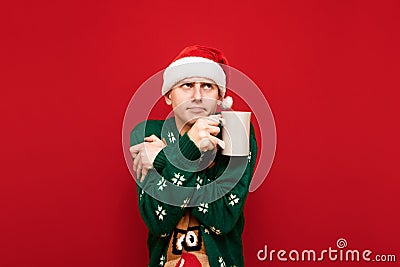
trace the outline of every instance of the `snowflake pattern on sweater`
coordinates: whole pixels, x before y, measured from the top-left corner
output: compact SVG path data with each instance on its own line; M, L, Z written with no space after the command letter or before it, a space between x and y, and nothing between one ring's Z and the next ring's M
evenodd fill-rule
M182 175L179 173L174 173L174 177L171 179L173 183L174 184L178 186L182 186L184 181L186 181L186 178L185 180L184 175Z
M167 214L166 210L161 206L158 206L156 210L155 211L155 212L158 217L158 219L162 221Z
M172 232L177 222L187 209L191 209L191 215L198 219L204 238L204 244L207 249L207 255L209 259L210 267L243 266L243 253L241 249L241 238L244 221L243 209L255 164L257 153L254 131L251 128L250 139L250 154L244 158L248 165L236 184L225 196L212 202L202 201L195 207L187 207L191 200L190 196L183 197L179 205L175 206L168 205L150 196L146 190L153 190L159 194L167 194L169 186L192 187L196 193L209 192L215 187L219 187L219 183L214 183L214 187L205 187L217 180L220 170L226 169L226 156L218 155L215 160L216 164L211 168L193 174L178 168L159 156L156 157L155 166L159 176L149 187L146 181L151 181L151 176L153 172L149 172L144 185L138 185L139 207L141 216L149 230L149 240L148 247L150 256L149 267L164 266L166 261L166 252ZM173 118L165 121L148 121L139 125L131 132L131 145L137 144L143 141L144 136L156 135L159 139L166 139L169 143L167 147L179 146L186 147L182 154L188 158L192 157L198 149L187 135L180 136ZM224 248L226 242L232 244L228 253ZM167 130L161 135L161 130L164 123ZM235 169L231 177L235 177ZM200 158L201 152L197 152ZM147 186L145 191L143 186Z
M161 177L161 178L157 184L158 188L158 190L163 191L166 186L167 188L167 182L164 177Z

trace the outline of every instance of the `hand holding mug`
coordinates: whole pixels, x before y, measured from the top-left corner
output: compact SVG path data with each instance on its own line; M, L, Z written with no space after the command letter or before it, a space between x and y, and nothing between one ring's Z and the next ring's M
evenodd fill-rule
M220 131L219 125L219 121L215 119L212 119L208 117L204 117L198 119L187 133L189 137L196 145L200 150L204 152L208 150L212 150L215 149L219 141L219 139L215 137ZM221 115L217 115L215 116L221 117Z

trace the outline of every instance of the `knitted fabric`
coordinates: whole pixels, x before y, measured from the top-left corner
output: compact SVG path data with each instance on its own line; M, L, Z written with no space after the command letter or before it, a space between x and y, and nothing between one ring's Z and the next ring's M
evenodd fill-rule
M138 124L131 133L130 145L134 145L143 142L144 137L153 134L167 141L167 145L157 156L153 164L154 168L146 176L144 182L137 186L138 192L138 203L141 216L148 229L148 238L147 242L150 259L149 267L163 266L166 264L171 241L174 237L174 230L185 215L190 213L190 218L195 218L198 223L198 232L202 239L202 246L199 251L187 252L195 255L205 247L209 267L230 266L244 266L242 242L242 234L244 226L244 215L243 210L256 160L257 148L253 127L251 125L250 138L250 155L243 157L230 157L223 155L218 151L211 167L201 171L188 171L177 168L166 155L168 151L175 155L174 150L180 151L187 159L194 160L204 156L187 134L180 136L173 117L164 121L160 120L149 120ZM244 172L231 171L232 177L237 177L237 182L230 191L218 199L208 203L204 202L194 207L177 206L167 204L156 199L162 199L167 190L167 186L174 186L191 187L196 189L196 193L201 194L203 186L211 183L216 180L221 182L214 183L218 187L215 191L223 191L225 181L220 180L230 161L240 161L246 163ZM196 256L198 260L203 256Z

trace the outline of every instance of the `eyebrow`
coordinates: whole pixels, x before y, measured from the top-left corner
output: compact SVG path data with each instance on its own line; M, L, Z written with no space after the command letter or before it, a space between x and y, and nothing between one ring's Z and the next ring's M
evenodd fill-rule
M208 84L212 86L212 87L215 86L218 90L219 88L219 87L215 82L211 81L198 81L200 82L194 81L190 81L184 82L186 81L182 81L178 83L174 86L171 88L175 88L180 87L186 84L193 84L198 83L202 86L205 86L203 85Z
M202 85L207 84L216 85L216 83L210 81L210 82L203 81L199 82L189 81L188 82L184 82L180 83L180 85L189 84L194 84L198 83Z

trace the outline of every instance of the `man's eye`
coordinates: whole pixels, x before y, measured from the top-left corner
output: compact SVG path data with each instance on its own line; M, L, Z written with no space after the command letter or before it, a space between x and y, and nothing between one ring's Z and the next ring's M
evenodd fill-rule
M181 87L186 88L191 88L192 87L192 83L185 83L181 85L183 86Z
M212 89L212 84L210 83L204 83L203 86L205 89Z

